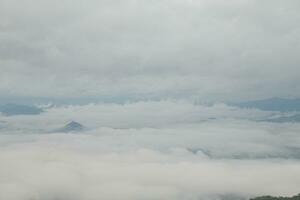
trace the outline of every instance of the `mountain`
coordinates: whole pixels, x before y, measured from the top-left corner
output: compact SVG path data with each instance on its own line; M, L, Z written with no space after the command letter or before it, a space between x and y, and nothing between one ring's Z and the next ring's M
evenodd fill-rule
M4 114L5 115L9 116L16 115L36 115L41 113L45 111L44 110L40 108L34 106L24 105L8 103L0 106L0 112Z
M252 200L300 200L300 194L297 195L292 197L277 197L267 196L263 196L255 198L249 199Z
M73 121L71 121L71 122L67 124L63 127L59 129L58 129L54 132L62 132L66 133L73 132L79 132L84 130L84 126L77 122Z
M252 101L248 101L244 102L236 103L231 104L231 105L243 108L254 108L267 111L278 111L282 112L295 111L300 111L300 98L293 99L275 98L272 98L268 99L258 100Z
M274 118L263 120L262 121L272 122L277 123L283 123L290 122L294 123L296 122L300 122L300 114L296 114L292 116L286 116L275 118Z

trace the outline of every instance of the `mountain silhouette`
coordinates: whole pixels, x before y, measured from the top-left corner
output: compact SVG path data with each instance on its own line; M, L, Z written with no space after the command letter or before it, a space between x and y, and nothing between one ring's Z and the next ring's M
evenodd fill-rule
M73 121L71 121L71 122L67 124L63 127L55 131L58 132L62 132L66 133L73 132L79 132L84 130L84 126L77 122Z

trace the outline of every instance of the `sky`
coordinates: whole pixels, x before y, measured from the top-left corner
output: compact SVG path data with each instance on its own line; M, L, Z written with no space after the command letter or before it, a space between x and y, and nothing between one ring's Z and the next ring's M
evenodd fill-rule
M207 101L234 101L281 97L290 98L299 97L300 85L299 79L300 27L300 2L296 0L231 0L227 1L193 0L90 0L86 1L74 0L0 0L0 96L79 97L85 96L96 97L106 97L111 96L125 99L134 96L144 99L203 99Z

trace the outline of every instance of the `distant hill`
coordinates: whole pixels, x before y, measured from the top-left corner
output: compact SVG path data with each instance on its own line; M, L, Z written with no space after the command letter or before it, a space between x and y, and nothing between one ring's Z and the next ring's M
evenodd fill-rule
M14 104L10 103L8 104L0 105L0 112L4 114L5 115L9 116L16 115L36 115L41 113L45 111L44 110L40 108L34 106L24 105Z
M294 99L273 98L272 98L268 99L251 101L236 103L231 104L231 105L236 106L243 108L254 108L267 111L279 111L283 112L294 111L300 111L300 98Z
M292 116L286 116L275 118L274 118L263 120L261 121L271 122L278 123L295 122L300 122L300 114L296 114Z
M264 196L258 197L250 199L251 200L300 200L300 194L297 195L292 197L280 197Z
M77 122L73 121L67 124L63 127L59 129L58 129L54 132L62 132L66 133L73 132L79 132L84 130L84 126Z

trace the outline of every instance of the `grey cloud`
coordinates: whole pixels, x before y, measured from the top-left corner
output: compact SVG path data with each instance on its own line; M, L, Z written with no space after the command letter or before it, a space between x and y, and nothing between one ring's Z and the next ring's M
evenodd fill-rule
M185 0L167 1L89 1L84 3L77 1L30 1L20 4L14 1L3 1L1 26L3 31L1 44L3 52L1 62L3 74L1 77L11 85L8 92L22 96L27 93L34 96L53 95L65 96L96 95L122 95L135 93L142 95L157 93L161 98L172 97L188 98L231 99L261 98L275 96L298 96L299 32L297 25L299 21L299 1L229 1L225 3L218 1L189 1ZM6 85L1 87L2 94L8 94ZM11 72L9 68L17 68L19 72ZM32 90L23 92L26 85ZM23 67L18 67L15 63L21 63ZM44 82L37 86L35 82Z

